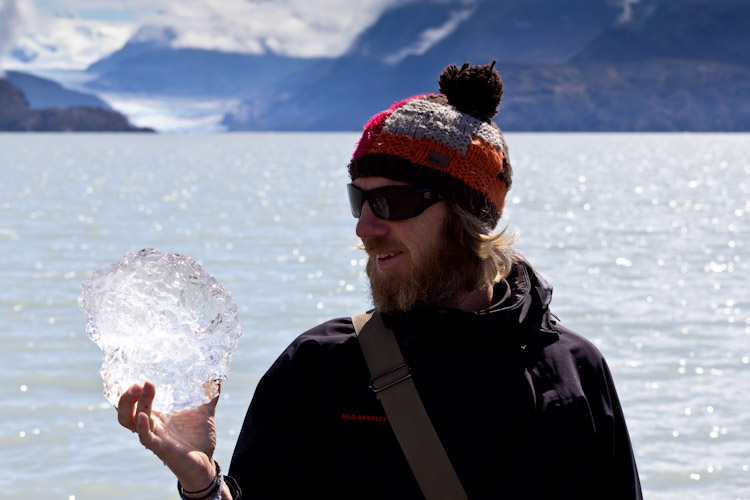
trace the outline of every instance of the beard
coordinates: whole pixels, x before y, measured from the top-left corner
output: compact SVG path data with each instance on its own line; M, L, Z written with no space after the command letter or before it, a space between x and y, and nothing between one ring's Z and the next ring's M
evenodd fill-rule
M387 238L373 238L362 242L369 256L365 271L370 281L371 298L376 309L383 312L405 311L421 307L450 307L457 302L459 298L470 291L478 260L469 249L461 244L454 231L446 225L443 231L442 243L429 250L420 262L413 262L409 273L405 276L384 272L378 269L375 256L379 249L394 248Z

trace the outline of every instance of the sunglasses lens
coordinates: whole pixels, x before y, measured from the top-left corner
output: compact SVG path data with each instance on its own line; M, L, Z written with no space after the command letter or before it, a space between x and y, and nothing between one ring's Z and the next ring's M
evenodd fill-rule
M352 184L347 185L352 214L355 218L359 218L365 201L369 203L370 208L376 217L386 220L402 220L412 218L420 214L430 206L439 201L442 197L428 189L411 186L387 186L365 191L361 190Z
M396 200L386 192L370 192L369 201L371 210L378 218L388 220L394 220L391 216L391 205L398 206L398 200Z
M359 218L361 215L361 209L364 203L364 192L352 184L348 184L347 187L348 195L352 214L355 218Z

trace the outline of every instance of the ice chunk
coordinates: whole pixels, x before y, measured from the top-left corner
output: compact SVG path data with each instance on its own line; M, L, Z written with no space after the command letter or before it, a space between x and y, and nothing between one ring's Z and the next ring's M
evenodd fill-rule
M165 254L155 249L145 249L135 254L129 252L120 260L109 267L95 272L82 285L82 293L77 302L84 314L88 336L103 350L102 374L105 397L115 406L124 391L133 384L151 380L156 386L154 409L165 412L195 407L210 400L218 394L218 384L225 379L241 333L235 303L228 291L191 258L177 254Z

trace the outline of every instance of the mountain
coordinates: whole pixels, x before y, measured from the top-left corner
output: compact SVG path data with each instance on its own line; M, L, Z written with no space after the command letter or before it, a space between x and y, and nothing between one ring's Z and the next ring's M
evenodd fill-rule
M536 67L505 65L499 68L504 77L506 93L497 122L506 130L537 131L750 131L750 87L746 84L750 79L750 68L718 63L663 59L654 59L645 61Z
M22 72L12 71L7 71L5 77L9 82L22 91L31 109L58 108L65 109L73 107L84 106L97 108L110 109L107 103L94 95L68 89L54 81Z
M391 63L401 62L408 55L419 56L442 68L449 61L463 61L468 58L484 61L496 60L509 63L538 64L565 62L592 41L603 29L614 21L621 10L615 3L604 0L515 0L448 3L422 0L395 7L383 15L375 25L361 35L351 50L350 55L362 56L368 54ZM423 44L428 40L433 41L428 45ZM424 50L417 50L422 44Z
M509 0L502 3L422 0L407 2L388 11L358 38L343 57L306 59L281 56L268 51L264 54L235 54L195 49L172 48L177 33L167 27L145 26L120 50L90 66L86 71L98 76L86 85L93 90L190 97L239 98L246 100L225 122L253 129L280 128L316 128L335 129L361 126L361 117L347 118L346 124L335 117L299 116L307 109L327 108L327 113L338 116L378 109L378 92L386 101L403 89L423 89L424 84L434 87L435 77L447 60L464 61L469 53L477 61L498 58L496 50L482 47L502 46L505 61L561 62L583 46L611 21L618 12L605 0L570 0L565 7L557 0ZM289 110L290 124L282 123L287 104L295 108ZM414 59L419 59L419 71L409 71ZM536 39L530 34L543 31L546 36ZM338 95L346 99L339 106L336 102ZM276 105L281 106L279 115L274 117ZM437 44L438 50L428 50Z
M290 76L304 72L322 60L316 59L290 58L273 54L240 54L198 49L171 48L169 44L176 36L170 28L158 28L145 26L123 48L90 66L86 71L98 76L86 85L94 91L110 91L158 95L196 97L218 97L225 98L236 97L261 99L271 93Z
M358 130L371 115L410 95L436 91L438 74L448 63L486 63L496 60L506 88L497 122L506 130L578 131L583 130L641 131L703 130L750 131L750 3L746 0L528 0L412 0L392 7L357 38L345 54L335 58L306 59L287 57L269 52L253 55L171 47L175 34L168 28L144 28L119 51L91 66L88 71L99 76L88 84L95 90L174 96L203 97L241 101L222 121L229 130Z
M750 131L750 37L750 3L744 0L644 0L631 5L630 18L612 23L564 65L502 67L506 85L510 90L501 119L507 129L521 130L706 131Z
M123 47L107 56L100 59L87 67L86 71L98 74L104 74L110 71L117 71L121 64L125 64L128 60L136 58L143 54L169 48L171 43L176 39L177 35L173 28L162 26L145 25L138 30L127 42Z
M0 79L0 130L5 131L152 131L147 129L140 129L129 124L126 118L119 113L110 110L94 107L79 106L66 109L55 108L39 109L32 109L22 92L7 79Z
M397 6L384 13L376 23L360 35L345 55L317 68L283 89L284 100L266 96L263 102L247 101L226 117L223 123L235 130L271 129L288 130L355 130L361 128L368 117L390 105L394 99L437 90L437 76L448 63L487 63L493 60L515 63L551 64L563 62L584 47L618 16L619 11L604 0L510 0L503 2L438 2L423 0Z
M610 26L599 34L595 39L573 58L573 62L610 61L635 61L659 59L676 59L745 66L750 65L750 2L741 0L662 0L658 2L641 2L632 4L631 19Z
M21 92L7 80L0 79L0 130L13 130L20 117L25 116L29 109L27 101Z
M438 32L451 16L462 15L447 3L423 13L431 3L421 2L395 8L359 37L349 53L283 92L289 97L264 107L269 111L251 115L244 110L259 106L250 100L224 119L230 129L357 129L373 114L391 104L393 99L436 90L437 75L447 63L485 63L496 59L506 88L498 123L506 130L580 131L585 130L634 131L714 130L719 131L750 130L750 4L745 0L643 0L629 3L628 17L623 10L613 10L609 1L579 0L564 2L537 0L530 2L477 3L451 31L423 51L398 49L417 46L428 25Z

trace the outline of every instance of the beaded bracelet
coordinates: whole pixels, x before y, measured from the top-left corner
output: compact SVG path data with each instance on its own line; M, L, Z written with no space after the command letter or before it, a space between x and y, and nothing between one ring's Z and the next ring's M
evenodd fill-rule
M216 474L210 485L201 490L195 491L185 491L182 486L178 479L178 492L182 500L220 500L222 495L223 477L218 461L214 461L216 469ZM184 496L184 494L193 495L205 494L206 495L196 498L194 497L189 499Z

